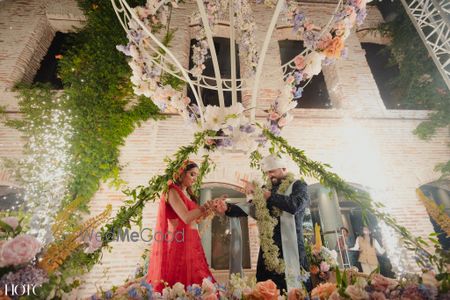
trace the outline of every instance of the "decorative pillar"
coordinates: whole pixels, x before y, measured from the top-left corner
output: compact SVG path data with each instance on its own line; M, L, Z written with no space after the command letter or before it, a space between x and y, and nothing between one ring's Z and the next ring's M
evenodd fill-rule
M338 229L343 226L337 194L334 190L332 191L328 188L321 186L317 192L318 200L318 205L321 223L322 230L324 237L324 242L325 246L331 249L335 247L337 242L337 238L335 232Z

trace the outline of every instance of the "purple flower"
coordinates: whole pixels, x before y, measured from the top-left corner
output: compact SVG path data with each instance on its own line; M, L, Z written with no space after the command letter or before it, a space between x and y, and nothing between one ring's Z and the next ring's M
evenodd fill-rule
M357 16L356 19L357 25L361 25L365 19L367 15L366 9L362 9L357 12Z
M275 136L279 136L281 133L281 131L279 127L275 124L271 124L271 125L269 129Z
M327 66L333 64L335 60L328 57L325 57L325 58L322 63L323 66Z
M312 31L305 31L303 35L304 43L305 47L306 47L312 50L316 49L318 41L316 34Z
M341 53L341 58L346 59L348 58L348 47L344 47Z
M300 13L295 15L293 21L293 32L297 32L303 24L305 17L303 13Z
M248 124L245 125L241 126L240 127L240 131L248 133L251 133L255 131L255 129L252 125Z
M294 72L295 83L296 85L300 84L300 83L303 79L303 73L299 71L295 71L297 72Z
M21 285L32 284L37 285L41 285L48 281L47 273L43 270L34 266L29 265L15 272L10 272L6 274L1 277L0 284L3 287L8 284Z
M109 290L105 292L105 298L107 299L111 299L113 295L112 291L110 290Z

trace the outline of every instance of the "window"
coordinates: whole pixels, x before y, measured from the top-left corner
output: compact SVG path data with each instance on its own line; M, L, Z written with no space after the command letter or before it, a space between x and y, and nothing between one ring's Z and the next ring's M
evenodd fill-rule
M297 108L331 108L331 103L327 89L323 72L322 72L316 76L315 75L304 89L302 95L298 100ZM280 40L279 43L281 62L282 66L287 63L303 51L305 48L302 41L292 40ZM305 85L306 81L301 81L300 86ZM292 69L288 67L287 72L293 71Z
M381 97L387 109L401 109L401 102L394 89L392 86L392 81L399 76L399 70L397 65L391 65L389 59L390 53L385 45L370 43L361 43L362 48L365 50L366 58L378 88Z
M227 38L214 38L214 44L220 69L220 74L222 78L231 78L231 68L230 45L230 40ZM219 100L218 91L204 88L201 88L200 95L204 105L212 105L219 106ZM205 68L203 72L203 76L215 77L213 65L210 52L209 51L205 63ZM230 91L224 92L224 100L225 106L231 106L232 102L232 95ZM189 70L194 66L192 58L192 46L196 44L197 40L191 40ZM240 78L239 56L237 52L236 54L236 74L237 78ZM194 102L194 96L189 86L188 87L187 96L191 98ZM238 91L237 96L237 101L241 103L241 92ZM215 82L209 83L214 86ZM190 78L195 80L195 76ZM237 45L235 49L239 49Z
M54 37L50 46L46 54L41 62L40 67L35 76L32 83L49 83L53 89L62 89L63 87L61 79L57 75L57 71L58 57L64 52L64 48L70 35L66 33L57 32Z

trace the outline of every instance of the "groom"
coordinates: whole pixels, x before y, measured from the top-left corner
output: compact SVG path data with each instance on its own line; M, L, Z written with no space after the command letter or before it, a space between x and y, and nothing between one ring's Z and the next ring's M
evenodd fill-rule
M270 213L273 217L273 207L279 208L282 212L281 216L277 216L278 222L274 229L273 236L273 242L279 249L280 257L284 259L286 267L286 272L279 274L273 271L268 270L264 262L263 253L261 247L259 251L256 276L257 281L264 281L270 279L275 282L280 291L287 290L298 286L299 278L286 277L286 273L298 275L297 269L301 266L306 270L309 270L306 256L302 226L305 210L309 205L310 201L307 192L307 184L301 180L294 180L283 194L277 192L283 180L287 180L287 164L285 160L274 155L270 155L261 160L261 166L266 175L270 180L272 184L272 190L264 190L264 196ZM239 217L249 215L242 208L237 205L223 202L217 207L217 211L230 217ZM255 188L252 184L247 184L246 189L246 194L252 194ZM284 245L286 249L282 249ZM289 266L292 270L288 270Z

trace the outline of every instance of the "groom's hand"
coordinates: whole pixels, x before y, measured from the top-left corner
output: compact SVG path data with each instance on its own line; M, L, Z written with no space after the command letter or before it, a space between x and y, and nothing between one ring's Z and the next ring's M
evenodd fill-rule
M216 202L214 211L219 214L223 215L227 210L228 209L227 204L226 204L224 199L220 199Z
M265 200L268 200L269 199L271 195L271 191L265 190L263 194Z

